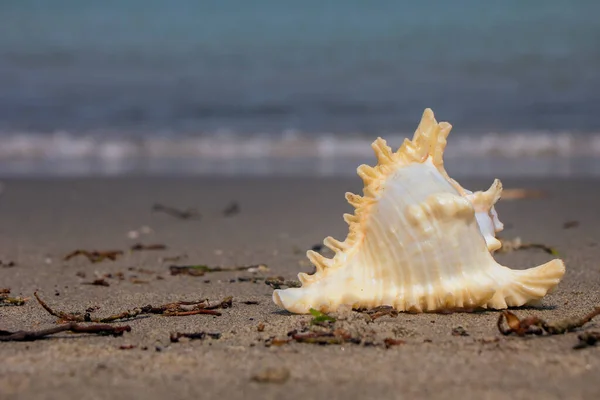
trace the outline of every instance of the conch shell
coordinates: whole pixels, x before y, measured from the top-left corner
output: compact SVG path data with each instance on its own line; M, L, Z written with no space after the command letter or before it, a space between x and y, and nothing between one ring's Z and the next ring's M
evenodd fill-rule
M355 209L354 215L345 214L344 219L349 225L349 233L343 243L328 236L323 243L336 253L331 260L313 251L308 251L307 256L317 269L313 275L302 273L298 275L303 287L274 291L273 299L276 304L294 313L308 313L311 308L324 312L334 311L341 305L349 305L355 308L371 308L384 305L392 306L399 311L428 312L484 308L497 309L536 303L557 285L565 272L564 263L558 259L528 270L512 270L497 263L491 254L502 246L494 234L503 228L493 207L501 195L502 185L497 179L487 191L471 193L446 174L442 158L451 125L443 122L438 124L431 110L426 108L412 141L407 139L395 154L380 137L372 145L378 160L376 167L361 165L357 170L364 183L364 197L346 192L346 199Z

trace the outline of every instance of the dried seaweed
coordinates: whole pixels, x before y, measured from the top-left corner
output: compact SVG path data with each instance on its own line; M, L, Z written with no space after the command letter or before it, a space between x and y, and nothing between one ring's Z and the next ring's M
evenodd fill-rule
M17 266L17 264L13 261L3 262L5 261L0 260L0 267L5 268L9 268Z
M534 189L514 188L512 189L504 189L502 192L502 200L517 200L531 198L542 198L548 196L547 192L542 190Z
M256 382L261 383L283 383L287 381L291 375L290 371L286 368L282 367L269 367L271 368L266 368L253 375L251 379Z
M268 267L264 264L255 264L253 265L236 266L226 267L219 266L197 265L187 265L181 266L173 265L169 266L169 268L171 275L179 275L202 276L208 273L228 271L245 271L254 270L263 272L268 271Z
M223 215L227 217L235 215L239 213L240 213L240 207L238 202L234 201L235 202L231 202L228 206L227 205L223 211Z
M384 306L379 306L372 309L354 309L354 311L360 312L365 314L370 317L370 321L374 321L379 318L385 316L397 317L399 313L395 308L391 306L383 305Z
M224 299L220 302L212 303L207 300L193 301L180 301L157 306L147 305L128 310L103 318L94 318L88 313L83 314L79 313L68 313L54 310L43 301L35 291L34 295L42 307L50 314L56 317L61 321L80 322L110 323L115 321L134 318L140 315L149 314L157 314L165 316L185 316L201 314L205 314L219 316L222 314L215 309L220 309L231 308L233 299L231 296Z
M202 331L198 332L190 333L174 332L170 334L170 341L173 343L179 342L179 339L182 338L193 339L191 340L198 339L203 340L207 337L214 339L220 339L222 333L210 333Z
M109 287L110 285L109 281L108 283L104 278L98 278L100 279L96 279L90 282L82 282L81 284L87 285L102 286Z
M563 229L569 229L578 227L580 224L580 222L575 220L571 220L573 221L567 221L563 223Z
M297 288L302 286L300 282L301 281L293 280L287 280L282 277L270 277L266 279L265 278L265 283L275 289L279 289L283 286L285 286L291 288Z
M401 345L407 343L403 340L390 338L386 338L385 340L384 338L384 346L387 348L389 348L393 346Z
M1 288L0 291L0 306L21 306L25 304L25 303L28 299L27 298L17 297L10 297L11 289L7 288Z
M154 204L151 211L158 212L162 212L173 217L184 220L196 219L200 219L201 217L197 210L193 208L189 208L185 210L180 210L176 208L160 204Z
M452 329L452 336L470 336L466 329L461 326L459 326Z
M540 249L551 255L555 256L559 256L558 251L554 248L544 244L536 243L523 243L519 237L512 239L508 239L498 238L503 246L497 251L501 253L506 253L518 250L535 249Z
M589 332L584 332L578 335L579 342L572 348L576 349L581 349L589 347L594 346L600 341L600 332L594 331L587 331Z
M145 245L140 243L136 243L130 247L130 251L147 251L162 250L166 250L167 246L164 244L160 244L160 243Z
M99 325L81 325L75 322L71 322L69 323L46 329L35 331L17 331L13 332L0 330L0 342L17 341L30 341L42 339L54 334L62 332L67 332L106 335L121 336L125 332L131 332L131 326L114 326L105 324Z
M88 258L89 262L95 263L107 260L115 261L119 255L123 255L123 251L118 250L100 251L91 251L78 249L66 255L62 260L67 261L77 256L82 255Z
M361 338L354 337L347 331L343 329L337 329L330 331L312 331L301 333L294 331L289 332L288 335L294 342L303 343L325 345L340 345L347 342L357 344L361 344Z
M328 316L328 315L317 310L312 308L311 307L309 311L313 318L311 321L311 324L320 324L332 322L335 322L336 320L335 318Z
M593 311L583 317L572 317L555 322L548 322L536 316L532 316L520 319L513 313L509 311L502 311L497 322L498 329L502 335L509 335L513 333L519 336L532 335L541 335L545 334L552 335L562 334L580 328L587 323L600 314L600 306ZM507 328L504 324L504 320L506 320Z

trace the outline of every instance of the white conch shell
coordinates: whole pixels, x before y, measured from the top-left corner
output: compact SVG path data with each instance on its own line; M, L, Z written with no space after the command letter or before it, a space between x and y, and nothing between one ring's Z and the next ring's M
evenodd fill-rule
M502 185L497 179L486 192L469 192L448 176L444 168L442 158L451 124L437 123L431 110L426 109L412 141L407 139L396 153L392 152L383 139L378 138L372 145L378 160L377 166L360 165L357 172L364 181L364 197L347 192L346 199L355 209L354 215L345 214L344 218L349 225L349 234L343 243L328 236L323 243L337 254L330 260L313 251L308 251L307 256L317 269L314 275L298 274L303 287L274 291L273 299L276 304L294 313L308 313L311 308L325 312L334 311L343 304L358 308L370 308L383 305L392 306L400 311L423 312L484 308L500 309L534 303L543 297L558 284L565 272L565 265L559 258L529 270L512 270L497 263L491 253L502 246L494 235L503 228L493 207L501 195Z

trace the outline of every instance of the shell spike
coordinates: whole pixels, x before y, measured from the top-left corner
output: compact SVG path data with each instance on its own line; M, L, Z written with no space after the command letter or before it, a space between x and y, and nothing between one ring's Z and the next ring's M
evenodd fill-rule
M345 197L349 204L353 206L355 208L359 208L363 203L363 199L360 195L354 194L350 192L345 193Z
M472 198L472 202L475 208L482 211L489 211L494 205L500 199L503 187L501 182L499 179L495 179L489 189L485 191L480 191L473 193Z
M423 115L420 123L415 133L412 141L416 149L416 153L419 159L422 160L426 158L432 151L435 147L437 143L437 139L440 128L435 118L431 109L426 109Z
M307 251L307 256L312 264L316 267L318 272L323 270L331 266L332 262L332 260L327 258L316 252L312 250L308 250L310 251Z
M376 169L368 165L364 164L357 168L357 172L363 181L365 187L369 185L374 181L379 178L379 174L378 174Z
M385 140L379 137L373 142L372 147L378 160L378 165L387 165L393 163L394 159L393 157L394 155L391 149L387 144Z
M326 247L335 252L338 253L345 251L349 247L343 242L341 242L337 240L330 236L326 238L325 238L323 242Z
M434 164L439 168L443 169L443 157L444 153L447 143L447 138L452 128L452 125L446 122L441 122L439 125L439 131L437 136L437 140L435 144L432 156Z
M355 215L346 213L344 215L343 213L343 218L346 223L350 225L354 224L358 222L358 218Z

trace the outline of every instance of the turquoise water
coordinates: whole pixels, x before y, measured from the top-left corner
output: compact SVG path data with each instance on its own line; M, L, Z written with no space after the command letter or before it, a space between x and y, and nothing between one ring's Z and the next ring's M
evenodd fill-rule
M0 133L0 157L33 157L50 150L51 156L85 156L101 152L85 147L85 141L112 140L110 149L123 145L122 140L146 141L165 140L172 145L182 138L238 138L246 141L260 136L279 140L292 134L314 139L330 133L338 140L357 137L371 139L378 135L400 135L414 131L424 107L432 107L438 119L449 121L455 126L453 135L480 137L496 133L518 147L524 136L540 135L565 152L564 142L555 138L560 134L590 137L600 132L600 23L600 1L582 1L381 1L333 0L329 1L243 0L202 1L116 0L97 2L78 0L4 0L0 2ZM578 139L579 147L592 148Z

